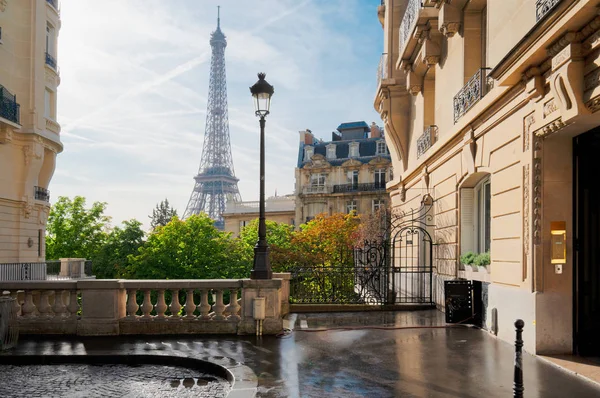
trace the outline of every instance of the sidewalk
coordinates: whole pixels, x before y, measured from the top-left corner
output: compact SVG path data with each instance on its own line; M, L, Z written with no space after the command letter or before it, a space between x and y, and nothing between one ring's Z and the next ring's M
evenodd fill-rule
M22 338L18 348L8 355L97 355L101 354L120 355L148 354L193 357L216 361L235 367L239 364L250 370L243 376L250 385L255 373L257 382L257 397L454 397L468 398L491 397L512 397L514 348L482 331L467 327L440 328L443 324L443 314L433 311L387 312L320 314L291 314L289 320L294 329L292 333L282 337L266 336L261 339L251 336L145 336L125 338ZM525 394L526 398L600 397L600 387L528 354L524 354L524 374ZM382 328L415 326L410 329L364 329L365 326ZM3 366L0 364L0 384L8 382L2 379ZM331 327L353 329L349 330L325 330Z

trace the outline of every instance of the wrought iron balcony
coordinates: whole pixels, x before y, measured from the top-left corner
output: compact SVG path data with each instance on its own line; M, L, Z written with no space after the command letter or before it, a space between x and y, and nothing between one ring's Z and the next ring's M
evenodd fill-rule
M16 101L16 95L10 93L7 89L0 85L0 117L6 119L15 123L20 124L20 105Z
M382 80L389 78L388 73L388 54L384 52L381 56L380 61L378 67L377 75L377 79L378 85L380 85Z
M57 70L57 65L56 58L47 52L46 51L45 58L45 63L52 68L52 69Z
M474 74L454 98L453 102L454 112L454 124L476 103L487 94L493 85L493 80L487 76L491 68L481 68Z
M434 125L430 125L432 126L427 126L424 130L423 134L417 139L417 157L421 156L436 142L437 138L438 127Z
M37 200L46 201L44 202L49 202L50 198L50 191L45 188L37 186L34 187L35 199Z
M544 18L561 0L537 0L536 3L536 22L537 22Z
M421 0L409 0L405 13L400 26L399 33L399 48L401 53L407 42L415 26L418 19L418 15L419 11L423 6Z
M386 186L385 182L375 182L373 183L344 184L336 185L333 186L333 193L344 193L367 192L371 192L385 190Z

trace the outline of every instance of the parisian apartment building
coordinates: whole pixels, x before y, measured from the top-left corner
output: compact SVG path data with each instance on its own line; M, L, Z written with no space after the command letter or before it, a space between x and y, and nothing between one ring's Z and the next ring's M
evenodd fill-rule
M469 280L475 285L474 307L481 310L485 328L505 341L514 340L514 321L519 318L525 321L524 338L527 351L540 354L598 352L600 328L600 166L597 153L600 148L600 14L599 1L522 0L384 0L376 10L383 29L383 53L380 60L374 106L381 116L395 176L387 184L393 211L400 212L419 207L425 194L433 199L431 233L433 237L436 303L444 307L444 280ZM491 265L476 271L461 262L460 256L469 253L490 253Z
M49 185L54 172L56 157L62 150L60 135L60 126L57 121L57 88L61 82L57 62L57 40L60 27L60 15L57 0L36 1L0 0L0 262L35 262L45 260L45 228L49 210Z
M295 221L298 225L309 221L319 214L331 215L337 213L372 214L387 207L390 199L386 189L386 184L392 177L392 162L387 146L384 131L373 123L370 127L365 121L341 123L335 131L331 133L331 140L325 141L316 137L310 130L300 131L298 162L295 170L296 192Z

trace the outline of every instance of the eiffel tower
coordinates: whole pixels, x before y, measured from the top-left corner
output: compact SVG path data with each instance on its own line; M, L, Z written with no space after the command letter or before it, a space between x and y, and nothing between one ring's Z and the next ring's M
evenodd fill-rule
M184 214L184 218L204 212L215 221L215 226L221 230L225 226L221 215L225 210L226 200L242 201L237 184L239 180L235 177L231 151L228 116L225 59L226 38L220 27L220 7L218 7L217 29L211 34L210 44L212 49L209 90L205 131L202 156L198 173L194 178L195 184Z

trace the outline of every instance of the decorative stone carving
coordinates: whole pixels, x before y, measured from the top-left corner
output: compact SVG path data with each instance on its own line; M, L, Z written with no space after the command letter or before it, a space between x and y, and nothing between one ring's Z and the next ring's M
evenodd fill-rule
M430 177L427 166L425 166L422 173L422 178L426 189L429 189Z
M543 117L545 118L549 115L559 109L556 103L554 98L544 104L543 109Z
M600 96L591 100L586 103L587 108L592 112L598 112L596 111L600 110Z
M23 207L22 208L24 217L27 219L29 219L30 218L33 211L33 205L28 201L27 201L23 203Z
M475 168L476 144L474 137L474 132L471 127L465 134L463 138L462 160L464 165L464 170L466 174L471 174L475 172Z
M44 225L46 224L49 213L49 207L42 207L39 209L38 216L38 222L40 225Z
M530 194L529 186L530 180L530 164L523 165L523 237L524 253L527 258L529 255L530 238L529 235L530 225L529 214L530 206L529 208Z
M562 51L570 44L574 42L580 41L583 37L581 33L575 32L569 32L564 35L557 41L552 44L551 46L546 49L547 55L550 57L554 57L558 55ZM553 70L554 68L554 59L553 61ZM566 54L564 54L560 57L562 57ZM567 51L570 53L570 50Z
M559 117L559 118L553 121L539 129L534 132L535 136L540 137L544 137L557 131L564 127L565 125L562 120L563 119Z
M6 126L2 126L4 127L0 127L0 144L6 144L12 142L13 138L13 131Z
M533 147L534 151L533 162L533 234L534 244L537 245L541 244L542 222L541 214L542 210L541 201L542 203L542 158L543 142L542 137L535 135L533 139Z
M424 58L423 59L423 63L429 67L433 67L435 65L439 63L441 57L433 55L432 56L428 56Z
M403 203L406 199L406 189L404 184L401 184L400 189L400 198Z
M7 4L7 0L0 0L0 12L4 12L6 8Z
M523 150L524 152L529 150L530 144L530 135L531 127L535 122L534 112L525 117L523 122L524 126L523 131Z
M458 22L449 22L441 25L439 29L441 33L445 36L449 38L453 37L459 30L460 28L460 23Z

